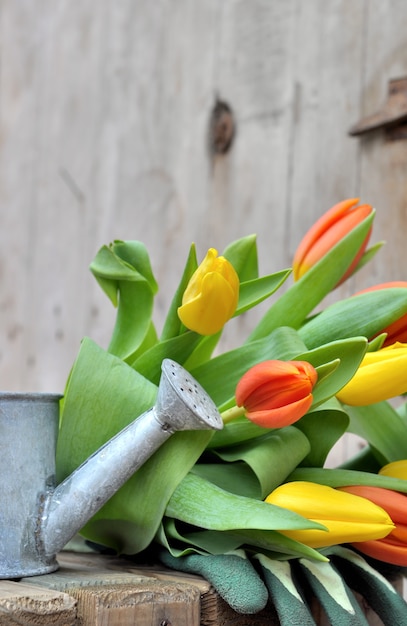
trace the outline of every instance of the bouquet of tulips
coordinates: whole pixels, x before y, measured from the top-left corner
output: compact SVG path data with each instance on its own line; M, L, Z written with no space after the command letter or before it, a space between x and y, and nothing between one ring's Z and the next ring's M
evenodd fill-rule
M109 347L105 350L85 337L68 379L62 405L57 454L58 480L65 477L103 443L154 404L163 359L170 358L182 365L208 392L222 416L224 425L220 431L191 431L175 433L102 508L81 531L86 539L126 555L153 553L169 567L204 574L235 610L247 613L260 611L271 597L283 624L314 622L304 596L309 588L322 602L333 624L366 624L350 587L364 594L386 624L407 624L407 605L380 574L378 564L407 567L407 411L401 395L407 391L407 281L374 286L323 308L323 299L374 256L381 244L368 248L375 212L371 206L352 198L335 205L310 228L295 253L292 268L259 277L256 238L253 234L233 242L220 255L212 247L199 265L193 244L160 334L152 321L154 298L158 288L146 248L140 241L116 241L101 248L89 268L118 311ZM229 319L247 312L272 296L272 302L252 331L238 346L221 354L215 349ZM347 431L361 436L367 442L360 454L339 468L324 467L331 448ZM274 295L286 283L280 298ZM391 400L400 396L399 407Z

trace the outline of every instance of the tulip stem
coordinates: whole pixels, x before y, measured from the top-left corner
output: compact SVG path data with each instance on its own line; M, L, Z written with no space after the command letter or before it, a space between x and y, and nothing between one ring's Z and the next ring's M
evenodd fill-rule
M226 424L238 417L245 414L245 410L244 407L241 407L235 406L221 413L222 419L224 424Z

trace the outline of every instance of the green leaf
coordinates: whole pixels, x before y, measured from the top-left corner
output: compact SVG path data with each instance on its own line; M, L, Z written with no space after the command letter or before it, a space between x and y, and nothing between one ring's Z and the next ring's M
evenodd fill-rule
M264 499L282 482L309 453L311 449L308 439L299 429L292 427L288 427L269 432L265 435L249 442L240 444L224 450L216 450L215 452L222 460L227 462L244 461L252 470L257 477L260 491L260 498ZM237 476L234 493L238 492L238 480Z
M273 552L272 558L284 560L296 557L303 557L318 561L327 561L326 557L316 550L286 536L280 532L272 530L247 529L243 530L231 531L245 541L245 551L257 552L260 548L266 555Z
M306 466L322 467L324 464L329 453L333 446L345 432L349 423L349 417L343 409L338 401L333 398L323 405L309 412L296 422L295 427L302 431L307 438L310 444L310 453L301 461L301 465Z
M258 277L258 269L257 246L256 235L252 234L237 240L229 244L223 251L223 256L232 264L238 275L240 282L250 281Z
M356 267L354 271L351 275L352 276L373 259L376 254L382 247L385 243L385 241L381 241L376 243L367 249L363 254Z
M134 241L116 241L108 247L104 245L99 251L90 266L91 271L114 305L118 307L115 324L109 346L108 351L125 360L138 350L151 330L151 324L154 296L157 291L157 284L153 275L147 250L142 242Z
M214 335L202 336L200 341L195 348L184 364L184 367L189 371L194 369L211 358L212 354L216 347L219 341L223 329Z
M284 325L298 329L311 312L338 283L361 247L372 225L374 217L374 211L367 218L356 227L334 247L316 264L286 291L268 310L247 340L252 341L266 336L277 327ZM328 341L333 338L329 337ZM310 348L315 346L309 345Z
M308 361L316 368L335 361L339 359L339 364L330 375L325 377L317 382L313 392L313 408L323 403L334 395L353 377L359 366L367 349L367 340L363 337L353 337L349 339L332 341L296 356L295 359Z
M106 352L89 338L83 338L79 352L70 374L65 393L61 414L61 423L57 448L57 478L60 482L91 454L113 436L154 404L157 392L157 387L133 370L120 359Z
M191 277L197 268L198 264L196 254L196 249L195 244L192 244L190 248L188 256L180 282L175 293L164 324L161 336L161 341L163 341L173 337L179 335L183 327L183 326L177 312L182 303L182 298L185 290Z
M190 471L225 490L235 494L257 499L261 499L261 491L259 482L257 477L250 467L245 462L223 463L204 463L198 462Z
M343 339L362 335L368 338L375 336L391 323L398 319L407 312L407 288L389 288L359 294L332 304L300 329L299 335L310 349L334 340Z
M193 525L213 530L253 529L274 530L308 528L325 528L320 524L310 521L291 511L254 499L233 494L222 489L195 474L189 473L179 484L171 496L165 511L166 516L175 518Z
M208 449L215 448L221 448L234 445L252 439L254 439L271 431L267 428L263 428L251 422L243 415L236 418L230 422L225 424L222 430L216 431L208 445Z
M202 554L225 554L240 547L243 539L231 533L208 530L202 530L182 524L183 530L179 528L180 524L177 520L170 518L164 518L163 523L163 530L167 539L166 545L174 556L181 556L193 551ZM170 545L173 540L178 547L177 553L174 553L174 547ZM179 549L182 543L185 545L184 549Z
M254 307L272 295L284 282L291 272L289 268L288 270L283 270L274 274L244 282L240 284L239 299L238 305L234 317L235 317Z
M407 493L407 480L400 479L363 471L333 468L304 468L296 468L288 478L286 482L297 481L307 481L329 486L334 488L355 485L380 487L404 493Z
M162 361L166 358L170 358L182 365L191 354L202 339L202 337L196 333L188 330L186 333L157 343L131 363L131 367L156 384L158 384L161 376L161 367Z
M349 431L360 436L369 443L376 457L382 464L406 458L407 425L402 419L394 408L388 402L384 401L379 403L366 406L351 407L347 406L346 409L350 417Z

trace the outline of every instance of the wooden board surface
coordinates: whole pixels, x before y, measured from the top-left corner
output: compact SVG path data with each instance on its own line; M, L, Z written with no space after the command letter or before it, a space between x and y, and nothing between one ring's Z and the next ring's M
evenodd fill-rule
M159 565L140 564L128 559L105 555L64 552L57 556L61 568L51 574L26 578L19 581L0 581L0 626L135 626L235 626L278 626L279 622L275 609L270 603L264 610L254 615L239 614L232 610L216 592L209 582L198 576L170 570ZM361 597L357 596L370 626L383 626L381 621ZM310 606L317 626L329 626L326 615L315 600ZM397 590L401 592L402 578L392 581Z

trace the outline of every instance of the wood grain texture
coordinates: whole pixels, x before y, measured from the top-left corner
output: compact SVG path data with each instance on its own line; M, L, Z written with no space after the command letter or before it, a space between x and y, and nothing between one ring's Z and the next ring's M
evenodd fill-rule
M0 10L0 372L3 389L62 392L82 337L87 335L106 348L116 314L87 268L100 246L117 238L140 239L147 245L160 287L154 315L160 329L192 240L201 259L210 245L221 250L234 238L257 232L262 274L288 267L299 240L315 219L339 199L357 196L378 208L372 241L386 239L388 243L371 265L332 297L342 296L375 282L405 278L403 258L407 213L407 141L387 141L380 131L357 140L346 133L358 119L377 110L386 97L388 80L407 75L407 4L401 0L358 0L312 1L242 0L159 0L155 2L87 0L78 4L63 0L2 1ZM218 99L229 104L237 126L233 142L226 154L214 154L209 147L209 120ZM231 348L244 339L263 310L232 320L220 348Z
M36 586L29 583L7 581L3 580L0 584L0 626L72 626L77 624L76 600L68 594Z

